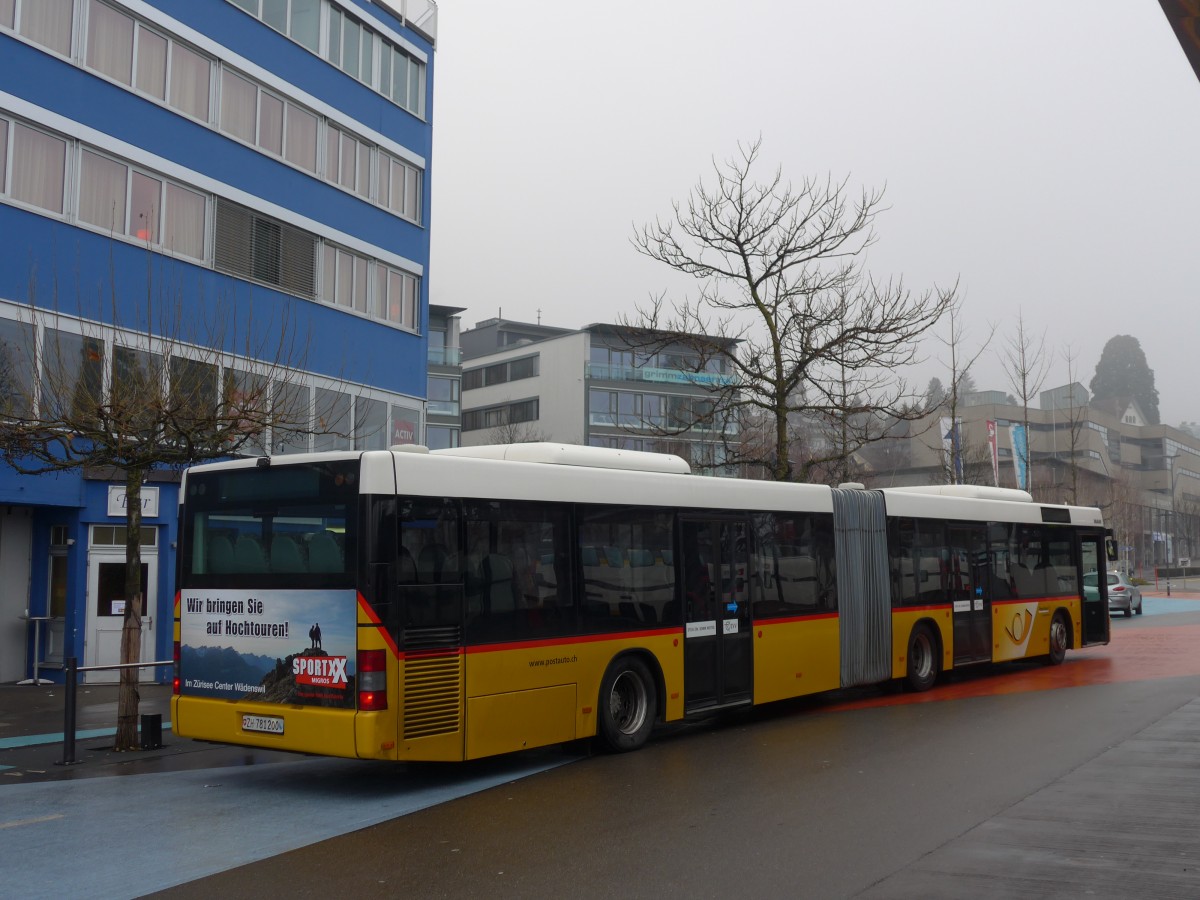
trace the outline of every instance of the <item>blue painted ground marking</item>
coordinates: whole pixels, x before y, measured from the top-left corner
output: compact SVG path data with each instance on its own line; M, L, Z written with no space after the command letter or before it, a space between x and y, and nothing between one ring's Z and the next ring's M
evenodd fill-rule
M29 735L4 738L0 738L0 750L57 743L62 743L64 739L63 733L51 733L49 734ZM76 740L85 740L94 738L115 736L116 730L112 728L81 730L76 732ZM172 725L168 722L163 722L163 731L168 731Z
M558 751L528 756L504 757L414 773L397 764L317 758L258 765L1 786L0 869L4 874L4 896L17 897L46 896L48 847L71 847L71 865L54 867L54 895L122 898L139 896L289 851L576 761L580 758Z

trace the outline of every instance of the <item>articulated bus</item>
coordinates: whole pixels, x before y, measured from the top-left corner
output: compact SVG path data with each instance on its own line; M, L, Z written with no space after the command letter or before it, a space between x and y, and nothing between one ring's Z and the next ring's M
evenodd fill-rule
M616 751L641 747L657 723L840 688L896 681L926 691L942 673L965 666L1036 657L1060 664L1068 650L1109 641L1106 578L1084 593L1083 575L1106 567L1106 532L1098 509L1039 504L1023 491L961 486L872 490L699 477L677 456L552 444L518 444L494 447L288 455L202 465L186 471L182 485L173 728L180 737L351 758L442 761L463 760L594 737Z

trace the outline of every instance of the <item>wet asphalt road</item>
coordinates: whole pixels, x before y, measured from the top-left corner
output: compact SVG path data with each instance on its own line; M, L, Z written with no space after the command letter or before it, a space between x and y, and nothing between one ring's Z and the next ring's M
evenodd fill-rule
M918 696L872 693L778 704L735 717L666 729L640 752L622 756L595 756L168 890L164 897L573 897L791 897L1022 896L1200 896L1200 855L1187 859L1194 840L1163 850L1172 822L1138 830L1136 809L1122 821L1104 779L1138 797L1137 780L1159 777L1164 766L1179 766L1180 790L1194 790L1200 770L1200 735L1185 716L1200 693L1200 613L1182 612L1114 620L1111 646L1071 654L1062 668L1029 665L979 670ZM1053 811L1052 838L997 854L990 878L978 876L980 827L1010 817L1033 797ZM1145 732L1164 721L1177 723L1170 739L1153 746L1163 753L1124 771L1111 765L1121 748L1146 745ZM912 877L937 859L943 893ZM1122 834L1110 840L1095 824L1115 816ZM1193 835L1196 821L1178 825Z

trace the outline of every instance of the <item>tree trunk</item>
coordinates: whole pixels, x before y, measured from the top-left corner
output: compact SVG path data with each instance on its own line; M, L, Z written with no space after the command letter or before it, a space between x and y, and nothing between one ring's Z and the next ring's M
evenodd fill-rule
M141 489L143 473L140 469L128 469L126 475L126 515L127 537L126 548L125 607L121 643L121 664L140 663L141 649L141 628L143 605L143 587L141 581L140 531L141 527ZM138 722L139 700L138 686L140 670L136 668L120 669L117 729L114 750L121 751L140 749Z

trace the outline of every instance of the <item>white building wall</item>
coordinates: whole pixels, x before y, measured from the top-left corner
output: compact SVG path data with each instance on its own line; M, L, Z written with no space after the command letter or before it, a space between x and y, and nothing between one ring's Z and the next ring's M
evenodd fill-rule
M539 419L524 424L530 433L537 432L543 439L568 443L583 443L585 431L585 367L588 356L588 335L581 332L510 348L463 362L463 372L536 354L539 358L539 376L463 391L462 406L464 417L468 411L535 398L539 399ZM492 443L492 428L462 431L460 443L464 446L478 446Z

